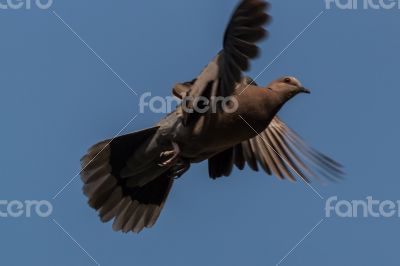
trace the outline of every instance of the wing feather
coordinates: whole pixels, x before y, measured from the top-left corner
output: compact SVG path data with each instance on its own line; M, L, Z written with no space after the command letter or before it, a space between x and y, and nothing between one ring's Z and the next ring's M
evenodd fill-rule
M190 99L202 96L209 98L221 96L224 97L230 96L234 91L236 83L240 82L242 76L242 72L248 70L250 65L250 60L255 58L259 55L259 50L256 44L267 35L264 25L270 21L270 17L265 13L269 5L265 0L242 0L233 13L224 35L223 44L223 49L208 65L197 78L186 97ZM203 114L196 113L193 104L189 103L187 106L190 111L184 111L183 118L183 125L188 126L198 121ZM218 86L211 86L216 88L210 95L206 95L207 88L211 84ZM178 89L174 89L174 95L181 95Z

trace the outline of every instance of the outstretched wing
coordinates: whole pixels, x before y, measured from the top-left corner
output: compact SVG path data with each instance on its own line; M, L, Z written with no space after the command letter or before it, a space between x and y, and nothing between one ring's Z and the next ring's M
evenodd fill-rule
M254 44L266 36L267 33L263 26L269 19L269 17L265 12L268 5L266 2L253 0L251 1L243 1L239 6L234 13L225 33L224 40L224 48L220 55L218 64L220 68L219 76L220 80L220 84L217 95L228 96L233 92L235 83L241 81L241 72L249 69L250 59L257 57L259 53L259 48Z
M235 88L235 84L241 80L242 72L249 69L250 61L259 55L259 49L255 44L266 36L267 32L263 27L271 18L265 13L268 7L268 3L262 0L242 0L234 12L229 23L224 36L223 49L209 64L197 78L191 87L191 89L185 96L192 99L202 96L209 99L213 96L221 96L225 97L231 95ZM199 118L199 114L195 112L184 112L184 126L194 122ZM193 103L188 103L189 110L193 110Z
M258 171L260 167L269 175L273 174L282 179L287 178L294 181L299 178L309 182L310 178L316 178L322 176L331 180L341 179L344 174L341 165L332 159L325 155L308 146L298 134L291 129L276 116L266 130L261 133L257 136L223 152L215 156L209 160L209 174L211 178L216 178L229 175L234 165L242 170L246 163L253 171Z
M293 180L300 178L308 182L312 178L317 178L321 176L331 180L341 179L344 174L342 166L334 160L310 147L305 143L301 137L276 116L272 121L265 131L261 132L258 136L243 142L220 153L209 159L209 176L214 179L224 176L229 176L235 164L241 171L247 164L253 171L258 171L260 167L269 175L273 174L282 179L287 178ZM257 85L251 78L246 77L241 81L246 84L252 84Z

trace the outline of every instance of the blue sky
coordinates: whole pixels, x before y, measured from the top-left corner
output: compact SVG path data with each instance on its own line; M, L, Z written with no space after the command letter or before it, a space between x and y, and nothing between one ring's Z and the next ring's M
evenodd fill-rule
M220 49L223 32L236 0L168 1L80 1L55 1L50 10L0 10L1 38L0 74L1 170L0 200L50 200L55 212L48 218L0 218L2 261L3 265L96 265L94 261L54 223L53 218L101 265L275 265L285 257L280 265L398 265L399 218L325 218L324 201L302 182L280 181L261 172L235 170L231 177L214 181L207 178L207 164L193 165L190 171L175 184L162 214L155 227L138 235L113 233L110 225L101 223L81 192L81 183L78 177L54 201L52 197L80 171L79 160L89 146L103 139L113 137L138 111L138 99L128 87L141 94L150 90L153 95L168 96L174 83L192 80ZM399 88L398 62L400 58L399 10L342 10L335 8L326 11L324 1L277 0L272 2L273 23L269 26L270 38L261 43L262 56L253 63L249 75L256 76L321 12L325 11L257 80L259 84L266 84L277 77L289 74L297 77L313 91L311 95L298 97L282 109L281 117L313 146L337 159L346 166L347 179L337 184L318 182L312 184L325 199L335 195L345 200L364 199L368 196L382 200L398 200L400 182L397 171L400 128L397 124ZM122 133L126 133L151 126L161 118L161 114L145 113L138 116ZM128 84L127 86L62 23L53 10Z

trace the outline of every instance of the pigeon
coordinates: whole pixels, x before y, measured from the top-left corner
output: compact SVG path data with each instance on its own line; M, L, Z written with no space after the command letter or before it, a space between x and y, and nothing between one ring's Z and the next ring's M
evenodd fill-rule
M230 175L235 167L242 170L247 166L254 171L262 170L281 179L310 181L311 178L325 177L333 181L341 179L344 174L342 165L325 155L307 145L297 133L289 128L277 115L283 106L297 94L310 93L297 78L288 76L277 79L265 87L257 85L255 81L242 73L250 68L250 60L258 57L259 49L256 44L268 35L264 27L271 19L267 13L270 4L263 0L241 0L230 19L223 40L223 48L194 80L176 84L173 89L173 94L182 100L180 105L153 127L100 142L89 149L87 153L81 160L82 166L81 177L84 184L83 191L88 199L88 204L97 211L102 222L113 221L112 230L137 233L155 224L166 201L174 181L188 171L191 164L208 161L209 178L215 179Z

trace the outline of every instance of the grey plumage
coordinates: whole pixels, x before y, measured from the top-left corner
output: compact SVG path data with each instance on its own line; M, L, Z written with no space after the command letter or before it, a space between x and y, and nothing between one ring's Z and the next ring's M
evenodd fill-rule
M251 59L255 58L259 53L256 43L266 36L267 32L264 28L271 18L265 13L269 6L264 0L242 0L234 12L224 35L223 48L198 77L189 82L178 84L173 88L173 94L188 104L186 109L184 103L163 119L154 127L112 139L103 141L93 146L82 159L82 180L84 184L83 190L90 206L98 211L101 221L108 222L114 219L113 230L125 232L139 232L146 227L152 227L158 218L173 184L174 178L180 176L188 170L191 164L208 160L209 176L214 179L231 174L235 166L241 170L247 166L255 171L263 169L267 174L294 181L299 178L309 182L311 178L318 178L318 174L332 180L340 179L343 174L342 165L306 145L304 141L276 115L284 104L299 93L308 92L295 77L284 77L274 81L266 87L260 87L251 78L242 76L242 72L249 69ZM204 97L210 100L218 96L234 98L238 102L237 111L227 112L219 105L217 110L202 112L197 111L195 98Z

